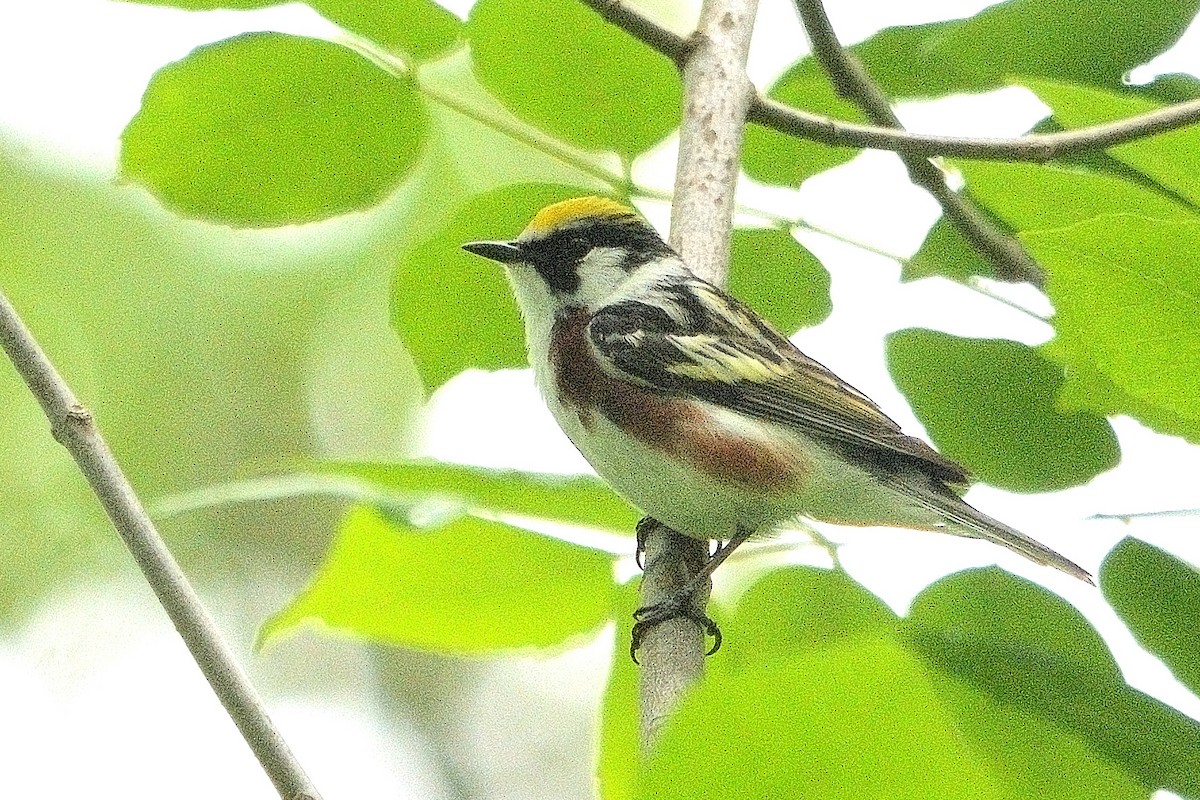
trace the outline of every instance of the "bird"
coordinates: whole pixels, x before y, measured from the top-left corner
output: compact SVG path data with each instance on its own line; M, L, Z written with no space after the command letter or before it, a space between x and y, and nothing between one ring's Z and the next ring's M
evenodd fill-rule
M960 496L972 479L967 469L919 439L905 434L872 400L800 350L751 308L696 274L642 217L625 203L591 195L557 202L539 210L516 239L464 243L465 251L503 265L524 321L528 357L541 395L562 430L602 479L639 510L683 535L722 542L702 571L704 579L741 543L797 517L854 526L887 526L936 531L987 540L1091 584L1091 574L1066 557L968 504ZM669 607L638 610L643 627L684 614L698 582L694 580Z

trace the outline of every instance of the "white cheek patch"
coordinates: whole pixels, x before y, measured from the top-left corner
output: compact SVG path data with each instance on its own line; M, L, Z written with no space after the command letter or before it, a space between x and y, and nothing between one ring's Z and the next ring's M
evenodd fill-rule
M622 249L611 247L599 247L592 250L582 258L577 268L581 281L579 287L570 298L580 305L593 306L598 304L613 292L627 276L625 265L626 254Z

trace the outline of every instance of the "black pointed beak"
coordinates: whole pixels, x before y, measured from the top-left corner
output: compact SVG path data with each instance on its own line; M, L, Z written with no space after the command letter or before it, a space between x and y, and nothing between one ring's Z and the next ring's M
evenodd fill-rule
M523 257L520 246L515 242L489 241L468 242L461 247L466 251L500 263L507 264L521 261Z

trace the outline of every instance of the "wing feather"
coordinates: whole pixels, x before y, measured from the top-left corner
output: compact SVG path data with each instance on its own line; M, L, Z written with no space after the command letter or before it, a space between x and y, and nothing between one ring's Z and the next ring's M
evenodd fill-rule
M859 456L859 460L890 473L910 464L942 482L965 483L970 479L967 471L920 440L906 435L877 405L818 362L806 356L741 302L698 278L654 287L644 300L623 300L595 311L586 335L602 367L612 375L664 393L696 396L740 413L786 426Z

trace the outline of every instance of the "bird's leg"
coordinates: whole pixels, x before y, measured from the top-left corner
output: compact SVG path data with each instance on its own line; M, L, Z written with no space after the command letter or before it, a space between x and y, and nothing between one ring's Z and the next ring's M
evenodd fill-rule
M667 620L679 617L685 617L697 623L714 639L713 645L705 655L712 655L720 648L722 641L721 631L714 621L695 606L695 598L698 591L707 584L713 573L737 547L749 539L753 532L739 527L733 537L719 547L697 572L668 600L639 608L634 614L635 623L631 636L631 657L637 662L636 653L647 630ZM638 525L639 552L644 549L644 537L656 522L649 518L644 518Z
M695 581L709 578L718 566L731 555L733 551L752 536L753 531L739 527L732 538L720 545L706 563L701 572L697 574Z

